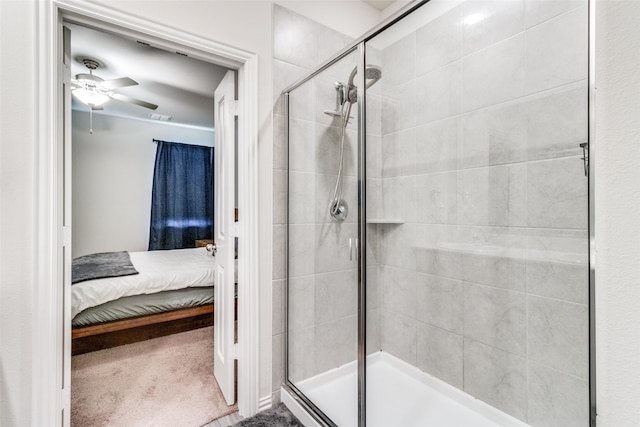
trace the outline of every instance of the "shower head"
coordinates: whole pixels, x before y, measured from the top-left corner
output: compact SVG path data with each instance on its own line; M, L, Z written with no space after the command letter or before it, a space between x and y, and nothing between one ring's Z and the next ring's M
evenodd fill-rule
M366 83L367 89L376 83L382 76L382 72L381 67L377 65L370 64L365 67L365 80L371 80ZM357 89L354 83L354 79L357 73L357 66L352 71L349 77L348 84L349 91L348 92L348 98L351 103L357 102Z

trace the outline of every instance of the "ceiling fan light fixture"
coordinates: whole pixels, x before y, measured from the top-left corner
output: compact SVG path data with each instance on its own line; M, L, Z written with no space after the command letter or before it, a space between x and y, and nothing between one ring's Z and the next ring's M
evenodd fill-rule
M81 87L73 90L72 93L79 101L89 106L94 107L100 106L106 102L110 99L108 95L99 92L94 89L90 88Z

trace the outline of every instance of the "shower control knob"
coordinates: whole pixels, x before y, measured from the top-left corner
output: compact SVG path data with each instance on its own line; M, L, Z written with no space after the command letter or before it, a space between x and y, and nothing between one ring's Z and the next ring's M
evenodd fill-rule
M329 211L330 209L330 214L335 221L339 222L343 222L347 218L348 210L349 210L348 205L344 199L335 200L331 205Z

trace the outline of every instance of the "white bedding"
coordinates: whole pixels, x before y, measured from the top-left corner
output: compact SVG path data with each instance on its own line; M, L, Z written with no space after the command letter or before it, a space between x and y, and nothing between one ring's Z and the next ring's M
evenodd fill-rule
M92 307L123 297L193 287L205 287L214 285L214 277L215 259L203 248L165 250L142 252L130 252L131 261L139 274L127 276L90 280L74 284L71 288L72 318L85 309Z

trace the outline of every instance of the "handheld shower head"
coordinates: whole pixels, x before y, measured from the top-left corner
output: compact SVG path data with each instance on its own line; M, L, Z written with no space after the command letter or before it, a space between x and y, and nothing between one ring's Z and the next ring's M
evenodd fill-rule
M382 76L382 72L381 67L377 65L370 64L365 67L365 79L369 80L366 84L367 89L374 85ZM355 67L350 74L347 87L349 88L348 93L348 98L351 103L357 102L357 88L354 83L355 76L357 75L357 67Z

